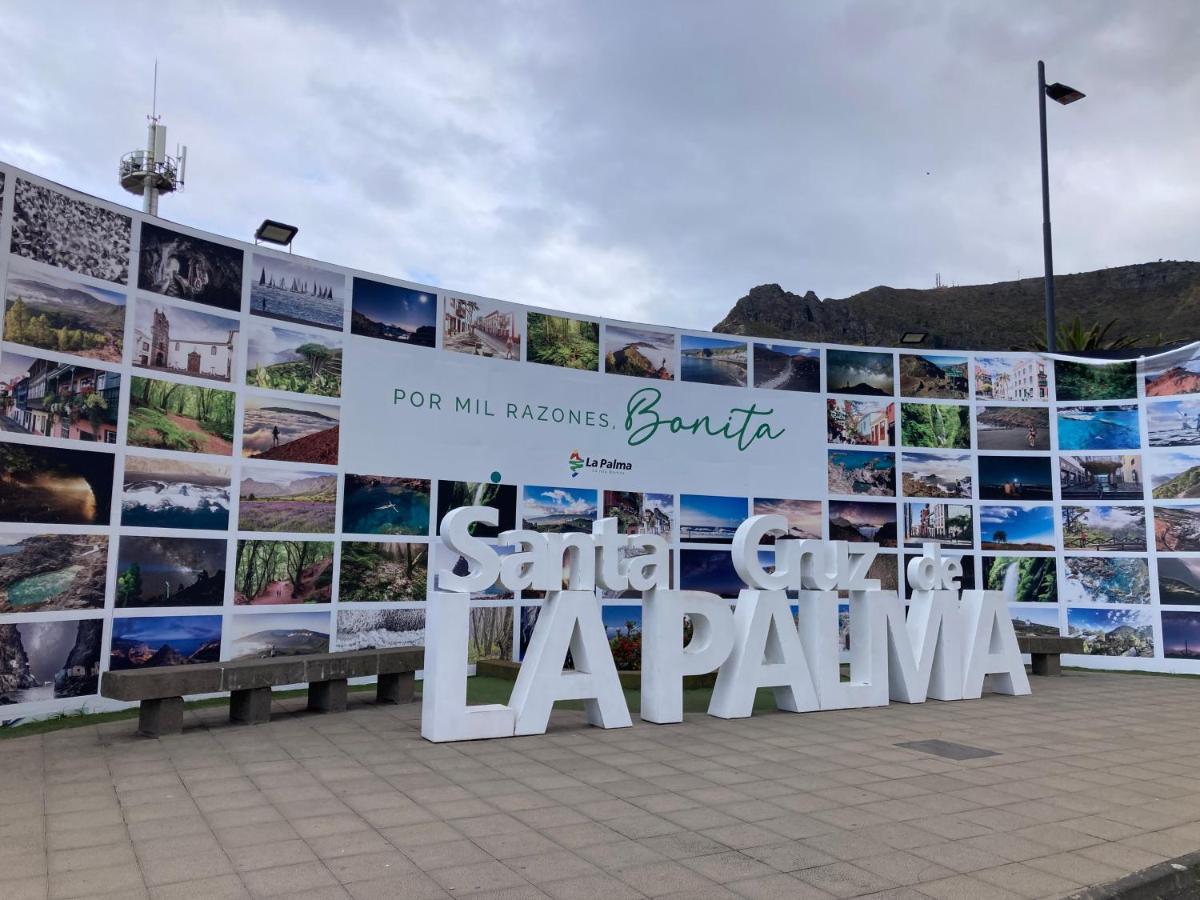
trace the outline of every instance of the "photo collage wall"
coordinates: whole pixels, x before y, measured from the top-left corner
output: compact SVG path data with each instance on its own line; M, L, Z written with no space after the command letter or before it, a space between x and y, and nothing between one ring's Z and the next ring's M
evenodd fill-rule
M728 552L736 525L753 513L785 515L792 536L879 543L883 549L872 571L884 588L904 591L903 564L929 542L962 559L965 585L1008 591L1018 632L1083 636L1086 654L1070 661L1098 667L1200 672L1200 377L1200 350L1191 346L1164 360L1095 364L1024 354L846 348L657 328L546 311L367 274L193 231L0 166L0 271L4 308L0 347L0 706L0 721L71 707L99 708L99 672L227 659L422 644L430 572L463 566L435 536L446 511L470 503L497 507L501 523L481 538L515 526L550 532L586 530L597 517L616 516L623 531L661 534L672 545L675 584L734 598L741 587ZM826 422L824 460L828 489L822 496L750 497L573 487L559 472L539 484L454 481L398 463L394 472L354 472L339 461L343 352L359 337L401 343L420 353L457 353L510 363L749 391L797 391L821 395ZM496 587L474 597L468 658L521 658L542 598L532 591L516 597ZM604 619L619 667L638 668L640 597L603 594Z

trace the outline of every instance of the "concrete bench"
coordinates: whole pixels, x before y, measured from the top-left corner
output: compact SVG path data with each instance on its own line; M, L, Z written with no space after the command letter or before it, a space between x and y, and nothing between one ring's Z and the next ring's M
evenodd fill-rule
M138 733L149 736L179 733L182 729L184 696L230 691L229 713L231 722L253 724L270 721L271 687L308 683L308 709L319 713L345 710L349 678L377 676L376 700L381 703L412 702L415 672L423 666L424 648L413 647L233 661L105 672L101 679L100 696L115 700L140 702Z
M1032 674L1042 676L1061 676L1061 667L1060 658L1061 654L1082 654L1084 650L1083 638L1027 635L1017 637L1020 653L1031 655Z

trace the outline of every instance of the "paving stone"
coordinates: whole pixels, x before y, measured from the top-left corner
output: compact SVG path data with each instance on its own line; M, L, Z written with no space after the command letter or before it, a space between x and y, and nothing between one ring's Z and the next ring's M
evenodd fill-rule
M250 871L242 873L241 878L254 897L270 897L279 896L291 899L302 892L320 888L340 887L337 881L325 866L318 861Z
M894 881L847 862L839 862L823 866L802 869L794 873L794 877L802 881L838 897L853 897L876 892L896 886Z
M627 884L647 897L657 897L686 891L690 896L713 885L713 882L694 872L679 863L671 861L663 861L634 866L613 873Z
M453 865L436 869L427 873L434 881L451 894L457 896L469 895L482 891L493 891L514 887L528 887L528 882L503 864L494 860L488 860L462 865Z
M217 900L248 900L251 896L238 876L230 874L197 880L181 882L150 889L150 897L154 900Z

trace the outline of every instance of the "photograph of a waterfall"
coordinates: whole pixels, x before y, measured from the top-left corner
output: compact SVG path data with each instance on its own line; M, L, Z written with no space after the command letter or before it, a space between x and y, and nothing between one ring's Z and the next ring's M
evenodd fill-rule
M1054 510L1051 505L981 505L980 511L981 550L1052 551L1056 549Z
M681 336L680 366L681 380L687 382L739 387L745 387L747 383L747 343L740 341L685 334Z
M1026 556L1020 557L998 556L984 556L982 575L984 589L1002 591L1009 602L1057 602L1057 584L1056 559L1051 556Z
M1165 657L1175 659L1200 660L1200 612L1192 611L1165 611L1161 614L1163 637L1163 652Z
M1191 552L1200 551L1200 505L1193 504L1176 506L1154 506L1154 525L1155 543L1157 551L1176 552Z
M93 695L98 688L104 619L94 618L78 620L0 623L0 659L6 660L4 676L0 681L0 706Z
M839 350L826 350L826 391L830 393L877 396L893 395L895 391L894 358L891 353Z
M1162 556L1157 559L1159 595L1160 603L1166 605L1183 605L1200 607L1200 557L1168 557ZM1200 650L1200 645L1196 645L1195 649Z
M405 535L427 535L429 531L431 484L427 479L366 475L346 473L344 483L342 533Z
M160 616L129 618L114 618L112 625L112 636L109 667L113 671L216 662L220 658L222 627L222 617L218 615L189 615L185 616Z
M223 530L228 529L231 494L231 471L228 465L188 460L135 456L125 456L121 503L121 525L126 526Z
M1084 549L1096 551L1128 551L1141 552L1146 550L1146 525L1144 508L1137 506L1062 506L1063 547L1070 549Z
M1054 361L1056 401L1081 401L1127 399L1137 399L1137 385L1136 362L1101 363L1097 361L1077 362L1059 359Z
M343 327L346 298L346 277L342 273L317 267L301 261L273 255L253 253L251 267L250 313L256 316L340 331Z
M115 593L115 607L124 608L223 606L225 592L227 543L224 539L159 537L124 535L120 538Z
M599 323L595 321L557 316L529 311L527 315L528 349L527 361L548 365L597 372L600 358L599 347Z
M15 255L91 277L127 285L132 221L129 216L19 178L15 185L10 251Z
M1079 406L1059 407L1057 411L1058 445L1060 450L1100 450L1137 449L1141 444L1138 405L1089 407Z
M392 648L423 645L425 641L425 609L358 609L338 609L337 614L336 648L340 651Z
M0 521L68 525L107 525L109 521L113 489L114 455L108 453L4 442L0 442Z
M974 473L974 461L969 453L948 453L907 451L901 454L902 482L902 494L911 497L951 498L971 499L973 495Z
M755 343L753 352L754 368L754 384L755 388L813 392L820 391L820 349L806 348L782 344Z
M781 515L788 520L788 532L781 537L803 539L821 539L823 535L823 523L822 504L820 500L800 500L773 498L755 498L752 502L752 515ZM774 544L778 536L770 534L763 539L762 544Z
M330 472L311 470L245 466L242 471L239 505L239 529L243 531L317 533L333 533L335 529L337 490L337 476Z
M338 593L338 602L426 601L429 564L429 545L421 543L377 542L342 541L341 546L340 574Z
M22 613L98 609L104 608L109 537L95 535L37 534L19 533L0 533L0 613Z
M467 482L439 480L437 488L436 523L440 534L440 523L447 513L462 506L488 506L498 510L498 526L492 526L476 522L471 527L471 534L483 538L495 538L502 531L514 529L516 520L517 493L515 486L488 482Z
M593 489L569 488L535 485L526 485L523 490L521 508L521 527L540 532L590 532L597 517L598 503L597 491Z
M658 380L674 380L676 376L676 336L672 333L609 324L605 329L604 348L604 371L609 374L616 374Z
M333 542L326 541L287 540L238 540L235 569L234 602L238 605L272 605L326 603L331 602L333 567Z
M27 273L13 264L9 270L5 292L4 341L111 363L120 363L122 359L127 300L123 294L70 279L36 272Z
M231 381L240 337L241 320L187 309L181 305L140 298L134 304L134 338L132 362L134 366L160 372L168 372L227 383Z
M1084 638L1084 654L1129 657L1154 657L1153 617L1149 610L1102 607L1069 607L1067 611L1067 631L1070 636Z
M352 334L430 348L435 347L437 312L437 297L433 293L357 277L353 277L351 329Z
M901 439L904 446L943 449L971 449L971 438L969 407L965 405L938 403L906 403L901 404Z
M1192 351L1192 355L1174 354L1146 364L1145 371L1145 395L1149 397L1170 396L1174 395L1200 393L1200 352Z
M1044 451L1050 449L1050 433L1049 412L1048 408L1034 408L1011 406L979 406L976 410L976 442L979 450L1024 451Z
M234 312L240 311L243 267L243 254L242 250L169 230L148 222L142 222L138 282L138 289L186 300Z
M1068 604L1149 604L1151 600L1150 581L1147 560L1139 558L1067 557L1065 561L1065 575L1061 592L1061 599Z
M1053 494L1050 459L1046 457L1012 456L982 456L978 457L980 500L1052 500Z
M895 504L882 502L829 500L829 541L863 542L875 543L882 547L896 548L897 544L897 517Z
M731 544L737 527L747 518L748 502L746 498L690 494L682 494L680 498L680 541Z
M248 613L232 616L227 632L231 659L259 659L303 655L328 652L330 644L330 613L324 612Z
M925 354L901 354L899 358L900 390L901 397L966 400L968 396L968 361L966 357Z
M326 397L340 397L342 382L343 342L341 337L325 333L315 334L263 323L252 323L248 329L249 335L246 368L246 384L253 387Z

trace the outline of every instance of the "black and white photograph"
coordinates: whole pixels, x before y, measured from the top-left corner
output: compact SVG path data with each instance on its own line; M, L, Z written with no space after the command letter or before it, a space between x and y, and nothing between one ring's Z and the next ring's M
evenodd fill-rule
M75 199L55 190L18 178L15 186L11 246L11 252L19 256L91 277L124 285L128 283L128 265L130 253L131 217L79 199Z
M240 311L243 264L243 253L238 249L166 229L145 221L142 225L138 279L139 289L231 311Z

